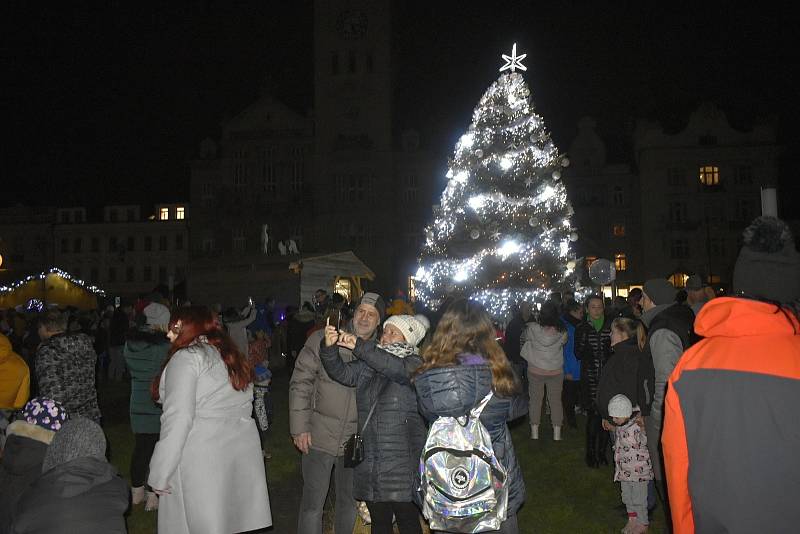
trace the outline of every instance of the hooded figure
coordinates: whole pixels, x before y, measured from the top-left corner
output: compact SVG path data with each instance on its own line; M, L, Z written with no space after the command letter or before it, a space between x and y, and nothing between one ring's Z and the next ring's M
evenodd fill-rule
M102 429L94 422L84 417L76 416L69 419L55 435L46 453L42 467L42 474L20 497L13 515L11 534L62 534L69 533L94 534L126 534L124 514L128 507L130 497L127 483L105 459L106 442Z

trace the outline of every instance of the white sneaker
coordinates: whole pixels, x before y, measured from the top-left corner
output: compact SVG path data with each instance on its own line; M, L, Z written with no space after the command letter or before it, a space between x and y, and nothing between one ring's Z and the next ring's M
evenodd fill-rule
M554 441L561 441L562 439L561 433L562 427L560 426L554 426L553 429L553 437Z
M534 440L538 440L539 438L539 425L535 424L531 426L531 439Z
M145 498L145 486L140 486L138 487L132 487L131 493L132 497L132 504L137 505L143 502Z
M147 492L147 498L145 506L145 511L154 511L158 509L159 505L159 500L158 495L153 492Z

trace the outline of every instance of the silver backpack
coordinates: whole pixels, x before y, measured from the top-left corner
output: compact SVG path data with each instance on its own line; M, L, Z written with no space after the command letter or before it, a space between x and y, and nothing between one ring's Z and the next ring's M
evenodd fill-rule
M506 469L495 456L489 433L478 418L492 397L492 391L466 415L458 418L448 417L438 417L430 427L420 460L420 489L423 504L422 511L432 530L463 533L475 533L498 530L507 516L508 487Z

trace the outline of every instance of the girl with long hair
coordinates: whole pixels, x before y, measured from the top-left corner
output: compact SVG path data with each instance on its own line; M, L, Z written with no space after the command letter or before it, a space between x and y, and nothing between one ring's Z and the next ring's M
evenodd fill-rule
M171 343L165 365L152 384L152 397L163 405L160 436L151 461L148 483L160 497L158 523L159 532L166 534L207 534L248 531L268 527L272 523L263 462L256 425L251 415L253 408L253 370L247 359L220 326L210 309L198 305L178 309L170 319L167 335Z
M525 487L520 467L517 461L507 422L525 415L529 408L522 394L519 383L505 354L496 339L495 331L490 317L479 303L460 298L449 305L441 318L430 342L421 353L423 362L416 372L415 383L419 408L425 419L434 420L439 416L459 417L467 414L492 391L493 396L482 412L480 420L490 434L495 454L508 472L508 514L498 533L515 534L519 531L516 515L525 498Z

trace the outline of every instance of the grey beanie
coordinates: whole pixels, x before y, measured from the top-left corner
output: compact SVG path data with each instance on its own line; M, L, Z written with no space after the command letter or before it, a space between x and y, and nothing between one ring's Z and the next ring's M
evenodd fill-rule
M370 305L376 308L378 312L380 317L380 321L382 322L385 316L385 312L386 306L384 301L382 297L376 293L370 292L366 292L361 298L358 305L365 304Z
M782 303L787 303L800 299L800 254L797 250L789 227L782 221L774 217L762 216L755 219L743 232L743 245L736 262L733 277L733 289L735 294L764 299Z
M100 426L91 420L81 416L74 416L69 418L55 435L46 452L42 467L42 472L46 472L52 468L80 457L93 457L105 460L106 446L106 439Z
M675 301L676 291L673 285L668 280L658 278L660 279L651 279L645 282L643 286L643 292L652 300L655 305L669 304Z

